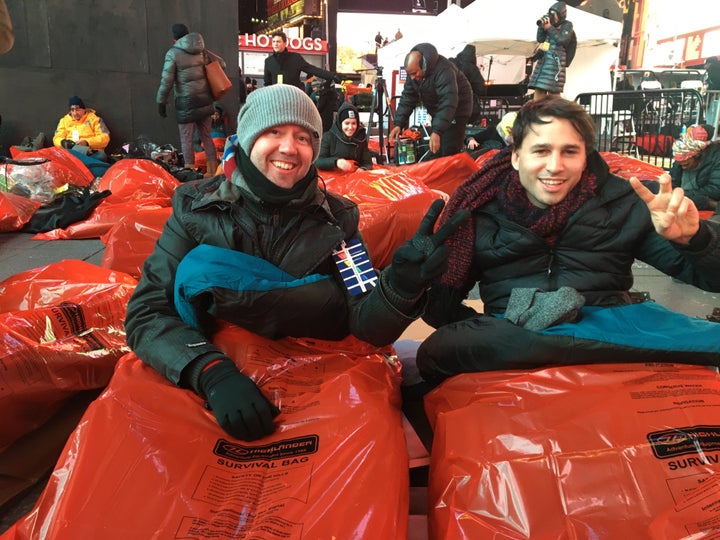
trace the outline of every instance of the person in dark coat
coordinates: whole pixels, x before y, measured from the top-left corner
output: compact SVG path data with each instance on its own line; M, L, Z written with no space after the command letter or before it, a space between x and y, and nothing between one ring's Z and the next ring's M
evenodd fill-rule
M402 130L408 127L409 119L416 106L424 105L432 118L429 146L432 158L457 154L464 150L465 131L468 120L472 112L472 89L467 79L453 63L443 56L438 54L437 49L431 43L421 43L412 48L404 60L407 77L394 118L394 127L389 134L389 143L392 144Z
M175 190L172 203L173 210L152 253L145 261L141 278L129 302L125 325L128 344L137 355L169 380L206 398L220 426L232 437L252 441L274 432L273 418L279 410L210 339L220 319L272 340L288 336L340 340L351 334L378 347L392 343L423 312L429 284L444 271L447 253L442 243L458 224L451 224L433 234L433 227L442 207L441 199L432 205L414 238L397 248L392 263L378 276L371 265L359 227L359 210L354 202L320 188L314 162L318 155L322 128L319 113L309 96L295 86L279 84L252 91L237 118L237 134L228 139L223 160L223 173L211 179L184 183Z
M553 4L546 15L539 20L536 39L539 45L533 58L537 60L527 88L534 89L535 100L548 94L559 95L563 90L566 78L567 58L567 48L574 34L573 23L567 20L567 8L565 2L560 1Z
M456 57L451 59L458 69L465 75L469 82L473 92L473 106L472 113L468 121L470 124L474 124L479 120L481 112L481 103L480 98L487 94L487 90L484 79L477 64L477 57L475 45L468 44L464 48Z
M272 47L274 52L265 59L264 68L264 86L281 83L290 84L304 90L304 85L300 79L300 73L304 72L327 80L341 81L340 77L336 74L314 66L308 62L298 53L287 50L287 35L281 31L272 33Z
M450 254L448 269L430 291L430 300L423 319L436 329L419 347L416 362L422 377L431 385L462 372L514 369L533 369L549 365L614 362L667 361L720 366L720 343L717 324L671 311L650 301L634 304L629 292L633 284L633 263L638 259L681 281L711 292L720 292L720 224L699 220L697 208L680 188L672 188L669 175L661 174L657 195L635 177L628 180L615 176L594 147L595 127L587 111L578 103L555 97L549 97L524 104L512 125L512 147L502 150L453 192L440 223L461 211L471 211L471 218L447 241ZM482 315L463 303L471 289L477 286L484 306Z
M366 130L360 123L358 111L354 106L346 102L340 106L335 120L330 130L323 135L319 156L315 165L320 169L328 170L336 168L345 172L353 172L359 168L368 170L372 169L372 157L368 147L368 140Z
M716 210L720 199L720 142L711 142L710 127L701 125L693 125L688 127L686 133L675 141L672 148L674 162L669 172L674 187L682 187L687 197L691 199L699 210Z
M165 56L160 85L157 92L156 100L160 117L167 117L166 106L170 91L174 90L174 101L185 168L195 168L195 150L193 144L193 136L196 128L199 132L203 148L213 148L211 133L211 117L214 111L214 100L205 72L205 64L214 60L218 60L224 69L225 63L223 59L205 48L203 36L196 32L189 32L186 25L178 23L172 26L174 43ZM207 159L207 170L214 172L218 166L217 160Z

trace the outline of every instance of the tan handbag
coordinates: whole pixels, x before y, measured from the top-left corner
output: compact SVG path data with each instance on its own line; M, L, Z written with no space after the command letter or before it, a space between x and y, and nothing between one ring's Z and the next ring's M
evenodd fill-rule
M232 82L230 81L220 63L216 60L214 60L207 62L208 58L206 54L206 61L205 68L206 76L210 86L213 97L216 101L221 99L230 89L232 86Z

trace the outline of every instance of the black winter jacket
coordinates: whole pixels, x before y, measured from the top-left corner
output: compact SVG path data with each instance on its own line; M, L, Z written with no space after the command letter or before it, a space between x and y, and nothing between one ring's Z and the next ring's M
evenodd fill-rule
M189 123L199 121L213 114L213 96L205 72L206 56L202 53L207 52L208 60L218 60L224 68L225 60L205 49L203 37L198 33L192 32L177 40L171 48L166 52L160 84L155 101L159 104L166 104L171 90L174 89L174 100L177 123Z
M460 304L477 282L485 313L504 313L512 288L538 288L544 291L554 291L565 285L574 288L586 297L586 305L621 305L629 303L629 291L633 284L632 264L638 259L673 277L708 291L720 292L720 225L701 220L699 231L687 247L666 240L655 232L646 206L626 180L610 174L606 163L595 151L589 158L589 166L598 176L599 193L574 214L553 245L506 217L496 200L473 213L476 238L470 277L464 291L457 292L449 288L433 287L430 302L424 320L436 327L474 315L474 311Z
M473 92L473 107L470 119L470 124L478 120L481 112L481 108L480 97L487 95L487 90L484 79L477 64L477 60L476 49L474 45L468 44L464 48L455 58L450 59L456 66L467 78Z
M528 86L532 89L539 89L554 93L559 93L563 91L566 78L566 72L567 62L566 49L573 35L573 23L566 20L566 6L564 2L557 2L549 9L556 11L559 17L559 22L557 26L551 26L546 30L538 26L536 40L542 45L536 53L539 57L532 73ZM541 48L544 43L547 50Z
M287 84L294 85L303 90L305 90L304 84L300 81L300 73L303 72L325 79L327 81L333 80L336 75L333 73L314 66L308 62L298 53L286 50L280 53L274 53L270 55L265 59L264 68L264 85L267 86L278 83L278 74L283 74L283 84Z
M359 167L370 170L372 166L372 157L368 147L368 141L365 128L359 125L359 120L357 109L346 101L340 108L333 124L329 131L324 134L322 138L320 152L315 165L320 169L328 170L334 169L338 158L356 161ZM358 120L358 128L353 137L348 137L343 133L340 120L341 112L348 109L355 110L355 116Z
M473 91L467 79L452 62L437 53L436 48L430 44L425 43L416 46L411 50L417 50L421 52L426 62L423 79L418 82L408 78L405 83L394 119L394 124L407 129L410 116L417 105L425 106L432 117L432 132L442 135L449 127L453 120L465 125L472 112L473 100Z
M172 382L198 390L198 379L201 368L222 354L202 332L183 322L174 307L174 280L178 264L189 251L201 244L237 250L266 260L298 279L317 272L332 278L286 291L277 291L279 308L266 313L257 328L248 328L263 335L263 328L285 328L288 317L302 320L297 332L287 332L296 337L315 337L325 339L340 339L350 334L378 346L384 346L397 339L407 326L420 315L425 298L405 299L395 293L383 275L377 287L365 294L349 296L330 253L344 240L363 239L358 231L359 213L357 206L348 200L319 190L315 181L300 199L280 208L268 208L250 190L237 171L231 184L223 174L212 179L185 183L176 190L173 199L173 212L168 220L152 254L145 261L141 279L128 304L126 322L127 342L136 354ZM253 313L252 292L240 308ZM272 334L264 337L277 338L284 336Z

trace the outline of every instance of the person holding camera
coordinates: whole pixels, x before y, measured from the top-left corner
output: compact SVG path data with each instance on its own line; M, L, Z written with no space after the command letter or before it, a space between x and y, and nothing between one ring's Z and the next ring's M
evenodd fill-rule
M566 78L566 69L569 64L568 57L568 51L575 36L572 22L567 20L567 7L565 2L560 1L553 4L545 15L537 21L537 40L539 44L532 59L537 61L527 87L534 90L534 99L538 99L547 95L559 95L563 90Z

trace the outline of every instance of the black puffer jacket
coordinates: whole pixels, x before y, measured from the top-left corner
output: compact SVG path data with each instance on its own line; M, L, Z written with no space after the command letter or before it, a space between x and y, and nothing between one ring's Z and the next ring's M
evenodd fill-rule
M365 128L359 125L359 117L357 109L352 105L346 102L341 105L335 120L330 130L323 135L319 155L315 165L320 169L328 170L336 168L337 159L341 158L356 161L359 167L370 170L372 166L372 157L368 148L368 141ZM349 109L353 110L358 121L358 128L353 137L347 137L343 132L340 120L342 112Z
M176 41L166 54L161 79L156 98L157 104L166 104L169 96L170 91L174 89L174 101L176 112L177 123L189 123L199 121L213 114L213 97L205 73L205 67L206 59L203 53L205 49L203 37L198 33L193 32L186 35ZM225 62L220 57L207 51L211 59L217 59L225 68Z
M704 149L700 156L699 163L692 169L684 170L676 160L669 172L671 176L673 187L682 187L686 196L692 200L699 210L714 210L720 198L720 143L716 142Z
M429 306L424 319L435 327L466 318L474 313L460 303L477 282L485 313L504 313L512 288L538 288L544 291L553 291L565 286L574 288L585 296L587 305L619 305L629 303L628 293L633 283L632 265L636 258L669 275L708 291L720 292L720 225L701 221L701 229L688 247L669 242L656 233L651 222L647 206L635 193L627 181L609 173L607 165L595 151L589 158L590 167L598 176L599 193L574 214L553 245L506 217L497 202L490 203L473 214L476 235L472 268L465 290L458 293L448 288L433 287Z
M570 42L574 31L572 22L566 20L567 10L565 2L556 2L548 11L556 11L559 21L556 27L552 25L546 30L538 26L536 39L540 45L537 53L539 57L532 73L528 86L528 88L545 90L551 93L562 93L566 79L566 69L567 65L566 48Z
M141 280L128 304L126 322L127 342L136 354L172 382L196 388L201 365L222 354L204 334L181 320L174 306L174 280L179 263L189 251L201 244L236 250L266 260L299 279L317 273L332 277L293 289L276 291L276 309L263 311L265 319L255 321L257 327L248 329L264 335L263 328L286 328L288 319L304 314L296 332L288 331L289 336L340 339L350 334L378 346L390 344L419 315L426 297L407 300L394 293L385 276L381 276L379 285L367 293L351 297L344 286L331 256L342 240L362 239L358 230L359 214L357 206L348 200L319 190L316 182L312 182L301 198L279 208L269 208L250 191L241 175L236 170L231 184L223 174L208 180L185 183L176 190L173 199L173 211L153 252L145 261ZM260 302L268 294L245 292L241 309L253 313L253 293ZM283 336L272 334L265 337L276 338Z
M417 82L409 78L406 80L394 119L394 124L403 128L408 127L409 118L416 106L423 105L432 117L432 131L441 135L446 131L454 120L464 125L472 113L473 95L472 89L467 79L452 62L439 54L434 46L428 43L424 43L413 47L412 51L416 50L420 52L425 60L426 66L423 79Z
M485 96L487 92L484 79L477 64L477 57L475 45L468 44L464 48L454 59L450 59L467 78L473 92L473 108L469 123L473 123L479 118L481 111L480 97Z

